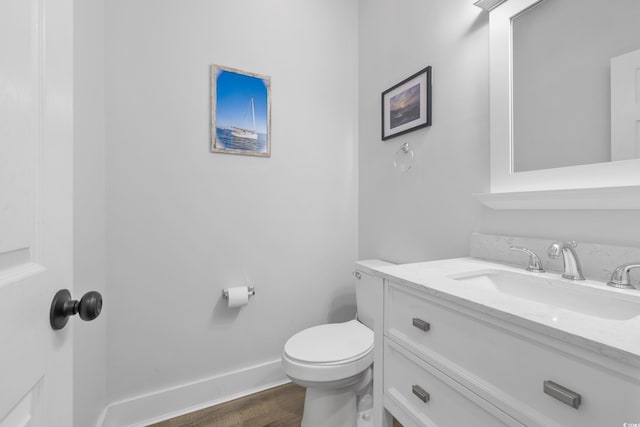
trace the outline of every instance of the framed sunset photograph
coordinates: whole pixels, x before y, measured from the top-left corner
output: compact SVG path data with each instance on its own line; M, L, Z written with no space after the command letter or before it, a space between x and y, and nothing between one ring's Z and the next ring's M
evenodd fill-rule
M382 140L384 140L410 132L424 127L431 126L431 65L388 89L382 93Z
M211 69L211 152L269 157L271 153L270 128L271 120L270 93L270 77L212 64Z

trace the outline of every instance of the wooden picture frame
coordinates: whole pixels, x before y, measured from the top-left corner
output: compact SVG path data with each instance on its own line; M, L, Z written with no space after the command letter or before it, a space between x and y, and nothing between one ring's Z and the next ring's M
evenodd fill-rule
M432 110L431 79L432 67L429 66L400 82L382 93L382 140L386 140L424 127L431 126Z
M211 65L211 152L267 157L271 157L271 106L270 77L218 65Z

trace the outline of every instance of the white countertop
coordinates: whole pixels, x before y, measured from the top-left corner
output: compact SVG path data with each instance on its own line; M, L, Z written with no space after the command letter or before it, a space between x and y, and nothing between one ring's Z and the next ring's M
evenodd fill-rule
M489 269L528 274L526 270L503 264L472 258L458 258L443 260L395 265L375 260L359 261L358 265L359 269L395 282L405 284L470 309L478 311L542 334L579 346L635 366L640 368L640 315L627 320L616 320L587 315L552 305L506 294L498 291L492 291L448 277L460 273ZM534 274L536 277L560 280L570 286L584 286L596 293L604 293L640 304L640 290L624 290L608 287L605 283L588 280L577 282L561 278L557 273Z

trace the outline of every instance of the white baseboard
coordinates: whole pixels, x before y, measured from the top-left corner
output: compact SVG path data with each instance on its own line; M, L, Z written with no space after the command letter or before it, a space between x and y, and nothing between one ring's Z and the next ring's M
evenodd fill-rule
M234 371L225 373L212 377L149 393L109 404L105 409L97 424L98 427L140 427L182 415L289 382L281 368L280 359Z

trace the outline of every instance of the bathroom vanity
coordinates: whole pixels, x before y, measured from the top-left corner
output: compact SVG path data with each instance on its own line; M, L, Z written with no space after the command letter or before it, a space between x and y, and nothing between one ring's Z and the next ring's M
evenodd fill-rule
M524 426L583 427L622 426L640 422L640 291L613 289L603 283L589 280L577 282L560 278L558 273L531 273L515 266L472 258L462 258L401 265L381 266L364 261L358 264L358 270L367 274L373 285L383 288L380 303L380 322L376 323L375 383L374 410L377 424L389 426L389 412L405 426Z
M472 237L471 257L391 266L365 262L358 263L358 271L381 290L375 322L374 393L374 426L390 426L390 413L406 427L421 426L640 427L640 290L615 289L605 284L619 266L624 270L640 259L639 248L616 248L593 244L579 247L585 281L579 263L564 262L564 268L545 258L546 272L527 272L525 258L510 258L510 246L526 247L539 255L545 253L551 242L517 241L523 238ZM637 97L629 96L640 92L638 34L639 2L621 4L597 2L526 0L478 1L474 4L489 10L490 66L490 191L474 196L489 208L540 210L640 209L640 165L638 135ZM602 157L576 159L587 152L588 138ZM618 113L629 104L636 115ZM558 252L574 245L564 241ZM585 101L582 95L596 96Z

